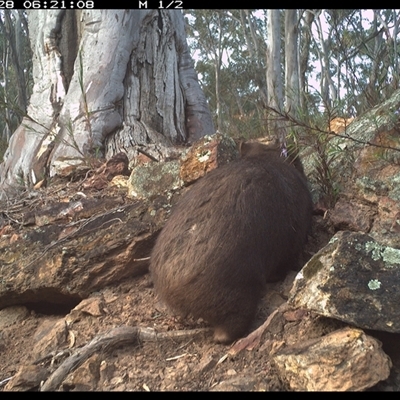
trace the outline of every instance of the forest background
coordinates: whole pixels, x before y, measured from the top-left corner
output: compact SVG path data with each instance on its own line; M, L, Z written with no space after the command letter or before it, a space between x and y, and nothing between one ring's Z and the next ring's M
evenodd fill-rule
M237 137L257 137L267 134L272 121L286 120L286 124L302 136L302 131L328 129L329 121L337 117L347 118L359 116L377 104L390 97L399 85L399 53L398 38L400 10L390 9L361 10L353 9L238 10L184 10L187 38L201 86L207 98L216 130ZM0 14L0 163L11 136L26 114L27 108L33 85L32 72L32 57L28 34L27 13L38 11L2 10Z

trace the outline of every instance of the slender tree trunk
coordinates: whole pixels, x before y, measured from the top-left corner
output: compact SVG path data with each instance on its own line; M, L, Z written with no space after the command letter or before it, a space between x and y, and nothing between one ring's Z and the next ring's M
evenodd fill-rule
M369 80L365 92L365 100L363 100L367 102L366 108L371 107L378 101L377 96L378 77L380 73L379 69L382 61L380 56L380 52L383 46L383 33L375 35L374 41L374 45L372 53L372 64L369 76ZM378 10L374 10L373 29L376 34L378 31Z
M317 45L317 50L319 55L321 66L321 93L324 104L327 108L331 108L333 102L335 102L337 98L337 92L336 88L332 79L332 75L330 69L330 42L329 37L330 33L328 33L328 38L325 40L322 28L321 14L320 11L316 20L316 24L318 33L318 37L320 48Z
M262 47L262 45L259 41L256 31L255 25L250 10L240 10L240 21L242 29L243 35L246 41L247 49L251 58L257 66L257 71L254 71L254 79L257 84L259 88L262 102L265 108L268 104L268 97L267 82L259 72L257 72L261 70L260 63L260 58ZM247 34L249 29L250 34L251 35ZM249 28L247 31L247 25Z
M3 68L4 86L4 101L5 105L4 110L5 125L3 130L2 135L8 143L10 139L12 131L11 122L11 111L7 104L9 103L8 98L8 90L9 84L8 86L9 79L8 72L9 64L8 59L9 61L9 48L5 47L3 50L2 59Z
M298 49L298 14L296 9L287 9L285 12L285 82L286 80L285 89L285 108L286 112L294 116L298 114L300 106L299 70Z
M19 18L19 14L16 12L14 12L14 16L16 19L15 24L12 23L11 18L11 14L12 10L4 10L4 24L2 27L8 40L8 44L10 51L10 58L17 76L17 91L18 95L17 100L17 105L21 112L21 114L25 112L27 107L26 88L25 77L22 64L22 57L20 54L21 49L16 45L20 39L20 32L21 22Z
M281 30L280 15L280 10L268 10L268 36L269 44L267 73L268 79L269 107L270 106L282 111L283 105L283 89L281 69L281 55L280 34Z
M283 88L281 68L281 46L280 42L281 36L280 10L268 10L268 51L267 74L268 98L268 106L280 112L283 112ZM268 124L269 132L275 134L279 139L282 145L285 141L285 137L286 135L280 120L276 118L276 114L269 117Z
M217 48L215 52L215 59L214 63L215 73L215 80L216 102L217 126L217 130L220 131L222 130L222 108L220 92L220 77L222 62L222 36L223 28L221 24L221 17L218 13L218 37Z
M304 109L306 102L306 94L308 91L306 75L308 65L310 49L312 34L311 27L314 20L315 13L307 9L304 13L304 22L302 38L302 44L300 54L300 80L301 102L301 108Z

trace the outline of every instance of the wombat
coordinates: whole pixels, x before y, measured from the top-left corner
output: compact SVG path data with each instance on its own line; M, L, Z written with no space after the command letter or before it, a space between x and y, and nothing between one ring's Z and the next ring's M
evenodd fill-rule
M172 310L183 316L191 315L208 321L214 328L214 338L217 342L229 343L245 334L254 318L266 282L282 278L291 267L295 267L311 226L312 202L300 160L290 163L290 158L283 158L277 146L268 146L255 142L248 142L241 145L241 158L212 171L198 181L180 198L158 238L151 254L150 269L156 292Z

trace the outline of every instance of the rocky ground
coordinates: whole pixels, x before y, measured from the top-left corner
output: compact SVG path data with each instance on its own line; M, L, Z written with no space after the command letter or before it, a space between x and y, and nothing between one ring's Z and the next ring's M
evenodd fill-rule
M57 390L158 391L174 390L179 391L240 390L265 391L290 390L289 385L276 370L276 366L270 356L286 346L320 337L341 328L346 324L308 312L298 313L287 311L279 312L254 349L246 349L236 354L230 354L230 347L213 343L210 332L195 332L182 338L176 335L175 331L187 331L207 327L203 321L178 320L172 316L156 301L149 274L127 279L94 293L72 310L54 310L50 313L36 305L32 308L28 305L11 307L0 311L0 378L2 390L35 390L73 353L96 337L102 335L119 326L153 328L158 332L166 332L171 335L154 341L141 341L110 349L104 348L94 354L79 367L64 378ZM253 327L258 327L265 321L270 313L286 301L295 271L283 282L269 285ZM388 350L394 364L390 378L371 389L392 390L400 389L400 383L395 372L398 368L399 352L393 344L399 335L380 334L384 341L384 348ZM314 233L304 254L305 259L328 241L331 233L321 216L314 216Z
M157 300L146 268L147 258L154 235L162 226L175 195L147 199L142 202L129 198L124 184L110 185L111 177L103 166L90 178L84 174L82 179L35 189L35 196L22 196L15 202L3 202L0 226L0 390L123 391L199 391L222 390L258 391L319 390L400 390L400 361L399 334L356 329L347 323L319 315L307 309L294 309L286 303L296 272L290 273L285 280L268 286L252 329L264 326L263 333L246 341L227 346L213 343L212 335L204 321L180 320L169 314ZM364 200L357 202L350 196L341 198L334 210L313 216L313 231L303 255L302 265L328 243L338 229L367 232L380 230L390 234L391 254L397 254L396 203L383 195L374 199L368 191L369 203ZM349 289L344 285L344 294L351 300ZM392 258L392 263L396 268L400 260Z

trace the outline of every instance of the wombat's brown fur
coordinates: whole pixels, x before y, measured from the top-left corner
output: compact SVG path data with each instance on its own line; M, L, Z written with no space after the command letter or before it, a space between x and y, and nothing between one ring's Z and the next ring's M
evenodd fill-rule
M242 158L214 170L198 181L193 186L179 201L158 238L152 253L150 268L156 292L174 311L184 316L189 315L207 320L215 329L214 337L217 342L230 342L244 335L252 322L266 281L283 277L290 268L295 266L310 228L312 209L312 202L300 161L296 159L292 166L288 160L280 156L280 151L275 147L268 147L259 143L244 143L241 148Z

